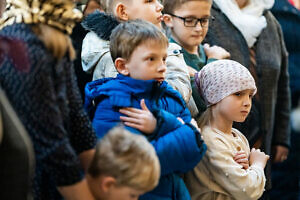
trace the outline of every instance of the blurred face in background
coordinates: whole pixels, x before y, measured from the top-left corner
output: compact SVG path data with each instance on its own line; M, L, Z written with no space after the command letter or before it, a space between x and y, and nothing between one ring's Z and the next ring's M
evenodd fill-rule
M293 0L295 8L296 7L299 11L300 9L300 0Z
M1 17L3 12L4 12L6 4L6 1L4 0L0 0L0 17Z
M103 11L102 7L100 5L99 1L95 0L89 0L87 3L85 8L83 12L84 16L86 16L92 13L96 10Z
M250 0L236 0L237 3L240 8L242 8L246 6Z

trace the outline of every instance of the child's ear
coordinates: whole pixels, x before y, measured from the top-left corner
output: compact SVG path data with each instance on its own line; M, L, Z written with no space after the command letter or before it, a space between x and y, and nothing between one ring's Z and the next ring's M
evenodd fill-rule
M172 17L168 14L164 14L163 16L163 20L167 27L168 26L170 28L174 27L173 26L173 21Z
M110 176L105 176L102 180L101 184L102 190L105 193L109 192L111 189L111 188L116 186L116 179Z
M116 6L115 11L115 16L119 19L123 21L128 21L129 19L129 17L126 11L126 6L124 4L120 3L119 2Z
M127 76L129 75L129 72L126 66L126 62L127 60L123 58L117 58L115 61L115 66L116 68L119 73L124 75Z

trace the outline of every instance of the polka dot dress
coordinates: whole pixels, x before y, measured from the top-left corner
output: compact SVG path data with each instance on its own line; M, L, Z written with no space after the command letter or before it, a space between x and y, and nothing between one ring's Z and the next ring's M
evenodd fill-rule
M14 108L27 130L33 142L35 151L36 165L34 181L33 186L35 199L62 199L56 189L57 186L63 186L73 184L82 179L83 175L82 169L79 163L78 154L95 146L96 142L96 137L91 125L89 118L83 109L81 99L77 85L73 65L67 57L57 62L46 49L43 44L32 32L29 25L21 24L14 25L5 27L0 33L0 35L23 41L29 55L30 68L28 72L16 69L14 65L8 57L5 57L0 69L0 82Z

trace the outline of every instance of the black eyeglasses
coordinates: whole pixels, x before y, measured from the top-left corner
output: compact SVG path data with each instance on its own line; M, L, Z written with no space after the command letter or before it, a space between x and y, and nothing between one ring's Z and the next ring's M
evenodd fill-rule
M213 16L201 18L187 17L182 17L172 14L168 14L174 17L178 18L184 21L184 26L189 27L196 27L199 21L201 25L201 27L206 27L204 28L208 27L209 23L209 19L214 20L214 17Z

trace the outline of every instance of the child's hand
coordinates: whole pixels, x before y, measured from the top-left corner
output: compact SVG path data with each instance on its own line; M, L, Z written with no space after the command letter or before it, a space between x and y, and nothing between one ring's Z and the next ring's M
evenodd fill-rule
M200 133L201 131L201 129L199 128L197 123L193 117L190 122Z
M206 43L205 45L204 43L204 50L208 58L223 59L230 58L230 53L223 48L218 46L213 45L215 46L210 47L210 45Z
M194 77L196 75L194 74L198 72L193 68L189 66L188 67L189 75L190 77Z
M238 152L237 152L233 158L235 162L243 166L243 169L248 169L249 167L249 161L247 155L245 151L240 151Z
M269 160L269 155L267 155L263 152L259 151L261 150L259 149L252 148L252 149L250 153L249 159L250 165L251 166L255 165L260 167L264 169L265 165L266 165L268 158Z
M182 124L186 124L185 123L182 119L183 118L177 117L177 118Z
M149 110L146 105L144 99L142 99L140 103L142 109L130 108L123 108L118 111L123 114L128 116L129 117L121 116L120 117L120 118L124 123L126 125L139 130L142 132L149 134L153 133L156 127L157 121L155 117L153 115Z

